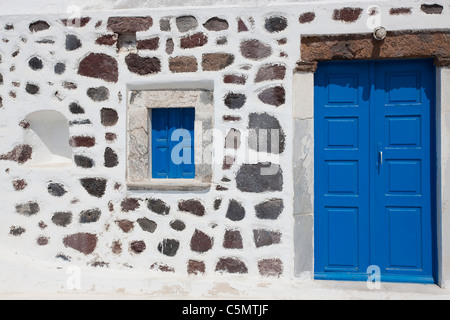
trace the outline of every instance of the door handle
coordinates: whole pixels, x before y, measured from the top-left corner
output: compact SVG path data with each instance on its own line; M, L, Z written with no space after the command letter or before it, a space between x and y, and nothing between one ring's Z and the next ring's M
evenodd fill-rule
M378 143L377 147L378 157L378 162L377 160L378 168L378 173L379 175L381 171L381 167L383 164L384 159L383 158L383 152L381 147L381 143Z

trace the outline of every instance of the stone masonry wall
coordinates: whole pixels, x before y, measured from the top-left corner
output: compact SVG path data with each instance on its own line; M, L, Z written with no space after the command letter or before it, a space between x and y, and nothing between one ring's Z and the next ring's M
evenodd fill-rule
M106 268L132 268L182 274L247 273L266 276L282 276L290 262L285 258L290 248L290 184L285 172L289 172L285 137L289 130L289 117L277 117L290 112L286 99L286 83L289 79L289 54L287 50L289 21L283 14L267 13L255 16L171 15L149 13L136 16L84 16L76 20L40 18L12 23L4 23L1 72L4 86L10 88L2 97L2 116L9 115L8 129L17 133L1 149L2 180L6 181L4 191L11 196L6 199L2 238L14 249L62 265L78 264ZM211 190L204 192L179 192L129 191L126 184L126 132L128 91L126 85L138 81L150 81L147 89L152 89L152 80L177 81L185 75L191 75L186 84L193 80L201 80L203 75L214 82L215 128L224 132L223 140L231 135L237 139L230 149L223 149L224 157L214 164L214 175ZM70 163L46 162L29 164L41 146L24 143L25 137L34 125L27 122L28 114L43 110L56 110L67 118L70 135L69 142L73 155ZM258 149L257 140L249 144L242 133L249 129L281 129L279 156L286 166L277 166L273 175L261 176L261 169L269 166L270 155L263 157L261 162L248 163L247 154Z
M0 17L0 182L2 213L0 228L0 244L9 249L63 267L75 264L100 268L137 269L184 275L248 274L252 276L275 277L291 276L293 272L293 143L303 138L293 136L292 115L292 74L300 55L300 36L303 32L334 33L338 25L345 32L368 32L364 20L371 16L366 7L326 6L301 6L216 10L141 10L137 13L89 13L74 20L58 16ZM234 138L232 148L224 148L224 159L214 164L211 190L206 191L178 192L150 191L130 191L126 186L127 106L130 84L150 88L173 81L184 84L205 79L214 82L214 128L224 132L222 146L230 135ZM383 7L388 24L414 15L428 21L449 11L440 4L424 4L419 7ZM31 114L45 110L58 111L67 119L69 141L60 141L64 136L47 126L39 126L27 120ZM270 148L263 153L260 143L245 134L250 130L258 131L264 129L279 129L278 151ZM60 144L68 144L72 152L70 160L58 153ZM275 170L269 176L260 173L275 164ZM45 138L41 144L36 142L35 135Z

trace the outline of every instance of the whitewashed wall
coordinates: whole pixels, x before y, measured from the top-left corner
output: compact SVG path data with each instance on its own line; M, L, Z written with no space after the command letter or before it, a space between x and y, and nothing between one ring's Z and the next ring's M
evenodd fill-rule
M219 279L238 277L260 281L265 278L284 280L294 279L294 220L294 214L294 191L295 141L293 119L311 121L309 109L305 110L296 100L305 98L303 106L310 109L310 82L302 90L302 79L294 81L293 71L300 56L300 35L369 33L377 23L390 30L441 29L449 27L449 7L444 1L436 1L443 6L442 14L427 14L420 8L424 1L400 1L393 4L387 1L355 1L280 3L267 1L246 3L246 7L235 6L237 2L219 2L219 7L211 6L209 2L183 1L189 8L176 7L168 8L164 2L151 2L155 9L149 9L146 1L90 2L86 1L74 2L78 7L69 8L60 2L36 3L0 3L1 55L0 72L2 76L0 118L0 199L2 206L2 221L0 225L1 273L6 285L1 290L14 292L28 288L54 290L68 290L67 283L58 282L64 277L60 274L46 284L51 269L64 270L72 266L81 266L86 274L96 274L100 268L113 272L126 272L127 278L149 273L161 278L176 276L186 280L193 276L189 270L189 261L194 260L204 266L204 272L199 272L200 277ZM181 86L204 80L214 84L215 128L225 133L234 128L245 133L251 113L268 113L276 118L284 132L286 145L284 152L277 157L261 154L251 160L246 151L247 141L243 139L235 164L229 169L223 169L220 162L214 167L213 182L210 191L178 193L128 190L126 184L126 121L129 87L160 88L161 83L177 82ZM45 167L33 167L33 160L19 162L29 154L25 148L13 149L34 141L26 120L34 111L58 111L67 119L69 135L96 138L92 146L78 147L72 143L72 154L86 156L96 164L88 169L58 158L49 161ZM96 45L96 40L105 35L116 36L108 27L108 18L117 16L152 18L153 25L145 31L137 32L137 41L159 37L159 47L153 50L118 50L115 41L110 45ZM279 161L283 176L282 190L266 190L260 193L247 193L237 188L236 177L244 164L254 164L259 161ZM80 64L90 53L105 54L117 62L117 82L80 75ZM161 70L142 76L130 70L125 58L134 51L141 57L155 57L161 62ZM284 209L276 220L256 218L255 206L271 199L281 199ZM203 71L202 61L205 54L224 53L233 56L233 62L211 71ZM195 57L198 65L196 71L173 73L170 66L171 57ZM242 52L243 43L253 39L271 48L269 56L256 54L256 58L247 59ZM90 195L79 181L86 178L105 179L105 192L98 197ZM355 21L347 22L332 19L333 11L345 7L362 8L361 14ZM179 210L179 200L199 200L207 213L201 217ZM223 246L225 230L238 230L242 237L242 249L228 249ZM202 254L192 250L191 243L197 229L211 240L211 247ZM286 73L281 76L255 81L260 70L267 65L285 66ZM209 40L196 48L180 48L181 38L201 32ZM231 199L240 202L245 210L245 219L233 222L226 217ZM171 209L168 216L157 215L146 207L149 198L161 199ZM234 110L226 107L224 99L229 92L245 94L246 105ZM181 245L173 257L158 252L158 244L165 239L175 239ZM198 23L194 30L181 33L176 24L176 17L194 16ZM93 101L87 94L88 88L108 87L109 97L106 101ZM219 31L208 30L202 25L215 16L228 22L228 29ZM288 24L279 32L271 32L266 27L266 20L275 17L282 17ZM80 213L97 208L101 213L99 220L92 223L79 223ZM65 227L56 225L52 219L56 212L72 212L72 221ZM65 26L60 20L75 17L90 18L86 25L74 28ZM115 109L118 123L105 125L101 117L101 109ZM282 97L274 95L264 102L259 96L260 92L280 85L284 90ZM258 248L253 230L266 230L269 244ZM145 232L136 221L145 217L158 225L153 233ZM30 31L30 24L40 20L46 21L50 28L37 32ZM245 84L223 82L226 75L244 76ZM170 228L170 222L179 219L187 226L182 232ZM314 12L314 20L301 24L298 17L309 12ZM124 221L134 226L130 232L124 232L117 221ZM408 14L392 15L391 8L409 8ZM35 56L43 63L40 68L30 68L30 60ZM35 270L26 282L13 270L21 270L22 274ZM159 23L169 17L170 31L162 30ZM74 102L84 109L84 113L75 112L69 107ZM113 165L105 166L105 151L109 148L114 151L107 156ZM167 53L167 39L174 41L173 53ZM139 292L139 283L131 281L128 289ZM19 256L23 263L20 268L12 268ZM240 117L239 121L225 121L224 116ZM227 44L217 45L217 39L227 37ZM40 91L36 95L28 84L37 85ZM110 141L104 137L109 132L118 137ZM103 288L124 288L124 283L116 286L109 284ZM133 210L123 210L130 198ZM99 288L109 280L99 277ZM56 68L59 63L66 65L64 72ZM37 213L35 205L21 206L30 202L40 205ZM214 208L216 199L221 199L220 208ZM374 6L378 6L379 14L373 15ZM131 245L138 240L138 250ZM122 244L120 253L116 243Z

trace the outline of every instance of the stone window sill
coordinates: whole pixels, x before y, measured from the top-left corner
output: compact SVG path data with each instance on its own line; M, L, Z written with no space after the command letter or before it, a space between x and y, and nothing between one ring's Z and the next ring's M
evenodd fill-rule
M197 191L206 190L211 188L211 183L197 180L179 179L156 179L143 182L132 182L127 183L128 190L144 190L167 191Z

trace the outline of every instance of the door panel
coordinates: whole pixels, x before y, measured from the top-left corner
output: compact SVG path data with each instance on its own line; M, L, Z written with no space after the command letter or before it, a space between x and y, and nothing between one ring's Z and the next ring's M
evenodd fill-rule
M316 82L316 98L321 107L315 109L315 135L320 138L314 140L317 149L315 163L316 173L315 193L316 203L316 221L315 228L320 237L316 237L315 245L316 255L316 270L320 270L325 273L335 271L350 273L358 273L366 270L369 265L369 254L367 248L369 244L369 235L367 231L369 227L369 165L368 161L369 145L369 104L366 96L369 83L367 78L368 66L349 63L337 66L329 65L326 72L317 73Z
M408 276L414 281L414 276L420 274L427 277L432 281L431 182L431 135L430 118L433 99L431 93L434 86L433 76L434 70L432 64L421 61L409 61L405 62L389 62L377 63L375 69L375 90L372 94L375 104L370 109L375 124L371 144L378 143L383 159L380 172L373 174L375 187L371 194L374 199L373 218L371 225L371 232L374 236L372 245L373 259L385 274L401 274Z
M328 223L328 260L327 271L337 270L342 271L349 271L353 272L358 271L359 262L358 259L358 236L359 232L358 223L358 210L355 208L326 208Z
M432 119L434 104L434 67L430 61L410 61L344 62L320 64L315 79L315 275L317 279L367 280L366 270L372 264L381 268L381 281L433 282L433 241L432 170L433 150Z

